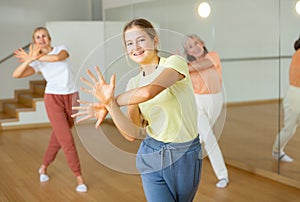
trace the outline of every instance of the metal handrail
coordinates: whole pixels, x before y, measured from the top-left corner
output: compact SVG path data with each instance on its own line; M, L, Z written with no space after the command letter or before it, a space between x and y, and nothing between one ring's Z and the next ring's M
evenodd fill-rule
M0 61L0 64L4 62L14 56L14 53L11 53L11 54L7 56ZM22 47L22 49L27 49L29 47L31 43L28 43L28 44Z

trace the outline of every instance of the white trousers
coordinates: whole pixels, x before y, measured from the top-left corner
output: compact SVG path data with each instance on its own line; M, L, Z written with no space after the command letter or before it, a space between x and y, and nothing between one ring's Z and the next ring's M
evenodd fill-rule
M300 116L300 88L292 86L289 86L289 90L288 88L287 94L283 102L284 112L284 126L277 135L276 139L273 146L273 151L276 152L280 152L282 153L286 145L289 141L294 135L299 124Z
M209 159L213 169L216 175L219 180L223 178L228 179L228 172L223 159L222 153L219 146L215 135L213 129L214 124L220 115L223 105L223 97L221 92L216 94L195 94L196 104L197 102L198 116L198 130L201 144L205 143L204 144L204 149Z

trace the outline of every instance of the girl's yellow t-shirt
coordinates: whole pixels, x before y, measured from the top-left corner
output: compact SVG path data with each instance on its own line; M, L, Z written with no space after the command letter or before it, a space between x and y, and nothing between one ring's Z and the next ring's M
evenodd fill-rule
M192 83L190 77L187 64L183 57L177 55L173 55L167 58L161 57L158 67L152 74L145 76L140 73L128 81L127 90L136 88L150 84L165 68L172 68L186 77L184 78L163 91L151 100L139 104L140 111L144 119L148 121L148 125L146 128L147 134L158 141L167 142L175 142L177 143L191 141L197 137L197 111Z

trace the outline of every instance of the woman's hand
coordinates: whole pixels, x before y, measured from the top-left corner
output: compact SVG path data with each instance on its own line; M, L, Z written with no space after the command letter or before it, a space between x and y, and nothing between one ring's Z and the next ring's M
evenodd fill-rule
M29 53L28 53L23 49L21 48L17 50L14 52L14 56L17 58L19 58L19 62L32 61L37 60L45 54L41 53L40 54L41 48L39 45L36 44L32 45L32 43L29 47Z

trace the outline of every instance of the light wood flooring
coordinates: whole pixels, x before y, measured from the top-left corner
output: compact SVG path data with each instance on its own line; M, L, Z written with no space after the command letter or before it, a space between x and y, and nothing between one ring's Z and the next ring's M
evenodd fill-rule
M286 147L285 152L295 160L291 163L279 162L271 156L272 147L278 132L283 125L283 117L284 117L281 103L273 102L254 105L244 105L231 107L227 107L226 112L226 121L219 142L227 163L238 165L252 172L268 176L271 178L277 178L286 183L292 184L300 188L300 154L299 150L300 144L300 129L297 130L293 138L289 142Z
M51 130L51 128L28 129L5 131L0 132L0 202L23 202L47 201L64 202L69 201L78 202L82 201L109 202L143 202L145 199L140 178L138 174L129 174L118 172L108 168L101 164L96 160L97 156L92 156L97 154L96 150L102 150L94 139L102 135L91 126L84 125L82 130L73 130L80 158L83 173L88 189L88 193L79 193L75 192L76 182L75 178L69 169L62 151L60 151L55 161L48 169L48 173L51 178L49 182L44 183L40 183L38 179L38 169L41 163L45 149L47 145ZM217 180L206 157L203 162L203 167L201 181L197 194L194 201L216 202L246 202L250 201L261 202L278 202L299 201L300 197L300 190L244 171L230 166L228 166L230 178L230 183L226 189L219 189L214 186ZM138 146L138 142L130 143L124 140L118 133L111 123L103 124L102 130L113 144L130 153L135 152ZM82 144L88 145L90 154ZM228 147L221 145L224 150Z

